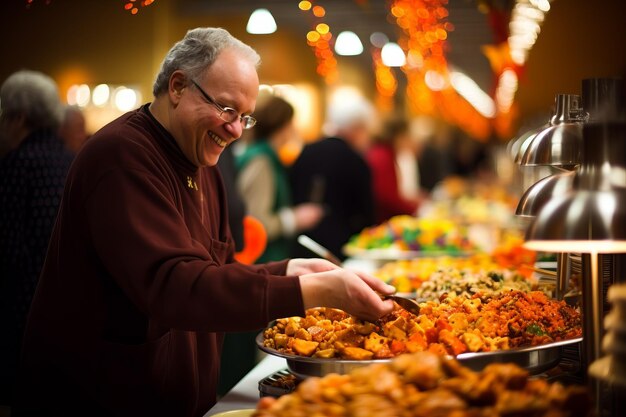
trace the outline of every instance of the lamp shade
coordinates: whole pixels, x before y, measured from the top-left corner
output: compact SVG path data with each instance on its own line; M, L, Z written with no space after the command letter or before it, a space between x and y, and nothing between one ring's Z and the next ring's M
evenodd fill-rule
M522 134L518 137L510 141L507 146L507 151L515 163L519 164L522 156L525 152L529 145L536 135L536 134L549 127L551 124L546 124L540 127L532 129Z
M619 253L626 252L626 193L611 191L579 191L569 193L565 196L557 197L546 203L527 231L525 247L532 250L550 252L576 252Z
M523 166L557 166L573 168L580 163L580 155L582 144L582 124L585 119L580 103L580 96L571 94L558 94L555 99L555 108L554 113L550 120L549 126L537 132L528 141L525 149L520 149L520 158L516 162Z
M269 34L273 33L277 30L277 26L273 16L269 10L264 8L260 8L253 11L249 19L246 27L246 31L251 34Z
M393 42L388 42L382 47L381 52L381 57L383 64L389 67L403 67L406 63L406 56L403 50L397 43Z
M566 194L572 190L574 176L574 172L568 171L549 176L542 179L528 188L521 198L516 209L516 215L526 217L532 217L536 216L540 209L549 201L555 197L562 196Z
M335 44L335 51L338 55L347 56L351 56L360 55L363 51L363 45L359 37L354 32L350 31L342 31L337 37Z
M582 163L574 174L572 190L564 195L553 198L542 207L527 231L525 247L539 251L562 252L578 252L617 253L626 252L626 124L617 122L585 124L583 128L583 142Z

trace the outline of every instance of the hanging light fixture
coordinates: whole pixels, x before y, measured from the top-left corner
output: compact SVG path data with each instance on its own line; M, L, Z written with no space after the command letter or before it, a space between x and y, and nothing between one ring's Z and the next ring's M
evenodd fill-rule
M387 42L382 48L381 53L381 57L384 65L391 67L403 67L406 63L406 56L403 50L397 43L393 42Z
M525 247L532 250L547 252L563 252L588 254L589 263L588 276L582 280L584 354L587 364L599 358L601 350L603 307L604 302L602 294L604 284L599 269L599 254L609 254L626 253L626 124L618 122L584 124L581 163L575 173L572 191L549 201L542 207L527 231Z
M586 124L583 128L582 161L574 176L572 191L553 199L545 204L528 230L526 246L531 249L549 252L557 250L576 252L588 252L592 248L602 253L617 253L626 252L626 124L615 122Z
M583 79L583 108L587 113L582 129L582 138L580 149L580 164L574 168L571 190L564 194L555 196L539 209L534 221L527 230L525 247L543 252L580 253L581 291L582 299L583 339L581 359L584 369L601 358L601 341L604 333L603 322L607 300L604 295L607 289L623 277L624 254L626 254L626 125L624 108L622 104L621 80L613 79ZM613 415L614 401L603 401L615 394L598 380L590 379L588 383L595 403L595 415Z
M363 51L363 45L360 39L354 32L350 31L342 31L337 37L335 44L335 51L338 55L347 56L353 56L360 55Z
M251 34L269 34L273 33L277 30L277 26L273 16L269 10L264 8L260 8L253 11L249 19L246 27L246 31Z
M586 119L587 115L580 106L580 96L571 94L558 94L555 98L555 107L552 115L548 123L540 127L528 131L512 142L509 150L516 163L523 166L554 166L570 170L579 163L582 131L582 124Z
M558 94L555 98L555 109L548 126L537 131L526 139L527 146L520 150L516 162L524 166L557 166L572 170L580 161L580 152L582 137L582 126L587 116L580 105L580 96L572 94Z
M524 217L535 217L543 206L549 201L554 198L563 196L571 191L573 185L574 171L566 171L557 174L551 175L542 179L526 190L520 199L515 214Z

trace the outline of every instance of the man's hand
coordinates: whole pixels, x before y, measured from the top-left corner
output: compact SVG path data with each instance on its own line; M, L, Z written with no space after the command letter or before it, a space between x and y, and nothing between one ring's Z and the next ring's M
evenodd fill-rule
M331 271L329 270L339 269L339 267L332 263L324 259L314 258L309 259L305 258L296 258L290 260L287 265L286 275L293 276L299 276L313 273Z
M368 274L339 268L330 263L334 268L329 270L300 275L300 281L304 305L305 309L316 307L327 307L338 308L365 320L373 321L394 310L394 303L390 300L381 300L379 294L391 294L395 292L395 288Z

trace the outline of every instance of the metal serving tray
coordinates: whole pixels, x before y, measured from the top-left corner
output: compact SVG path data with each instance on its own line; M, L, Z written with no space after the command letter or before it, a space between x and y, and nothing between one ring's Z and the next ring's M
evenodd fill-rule
M573 345L582 341L582 337L550 343L544 345L496 351L472 353L462 353L455 358L464 365L473 370L480 371L487 365L491 363L513 363L527 370L534 375L539 374L557 365L561 358L562 354L561 350L563 346ZM282 353L276 350L263 346L263 331L256 336L257 347L268 354L285 358L289 370L298 377L304 378L312 376L323 376L330 373L346 374L354 369L376 363L388 363L393 359L362 360L328 359L306 357Z

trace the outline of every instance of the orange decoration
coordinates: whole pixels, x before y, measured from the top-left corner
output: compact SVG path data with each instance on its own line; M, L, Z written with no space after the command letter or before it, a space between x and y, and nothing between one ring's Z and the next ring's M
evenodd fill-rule
M324 17L326 13L324 8L320 6L317 6L313 7L313 14L317 17Z
M134 0L129 0L124 6L125 10L129 10L131 14L136 15L139 11L141 6L142 7L146 7L154 3L156 1L154 0L144 0L140 1ZM138 5L136 4L139 3Z
M243 225L244 231L243 235L244 241L244 248L239 252L235 253L234 258L241 263L251 265L263 254L267 244L267 234L265 228L259 220L252 216L246 215L243 221Z
M447 41L449 32L454 31L454 25L446 21L449 15L447 8L448 0L392 0L390 7L390 16L403 31L398 43L405 51L407 56L407 64L401 69L406 73L407 82L406 93L410 111L415 114L424 114L440 118L447 122L458 126L475 139L483 141L488 139L493 129L491 120L482 115L452 88L450 81L450 73L446 56L448 45ZM433 90L426 84L425 77L430 70L438 74L445 80L445 86L439 90Z
M338 78L337 62L331 49L332 41L332 34L329 27L326 23L321 22L314 25L314 30L309 31L306 36L308 45L312 47L317 60L316 72L324 78L327 84L333 84ZM312 2L306 2L300 1L299 6L300 10L306 11L311 10L314 17L319 18L324 17L326 13L325 9L320 6L312 6Z
M379 109L384 113L393 112L394 104L393 98L397 90L398 83L392 70L382 63L381 52L381 48L372 48L372 59L374 67L374 72L376 80L376 87L377 91L376 104Z

